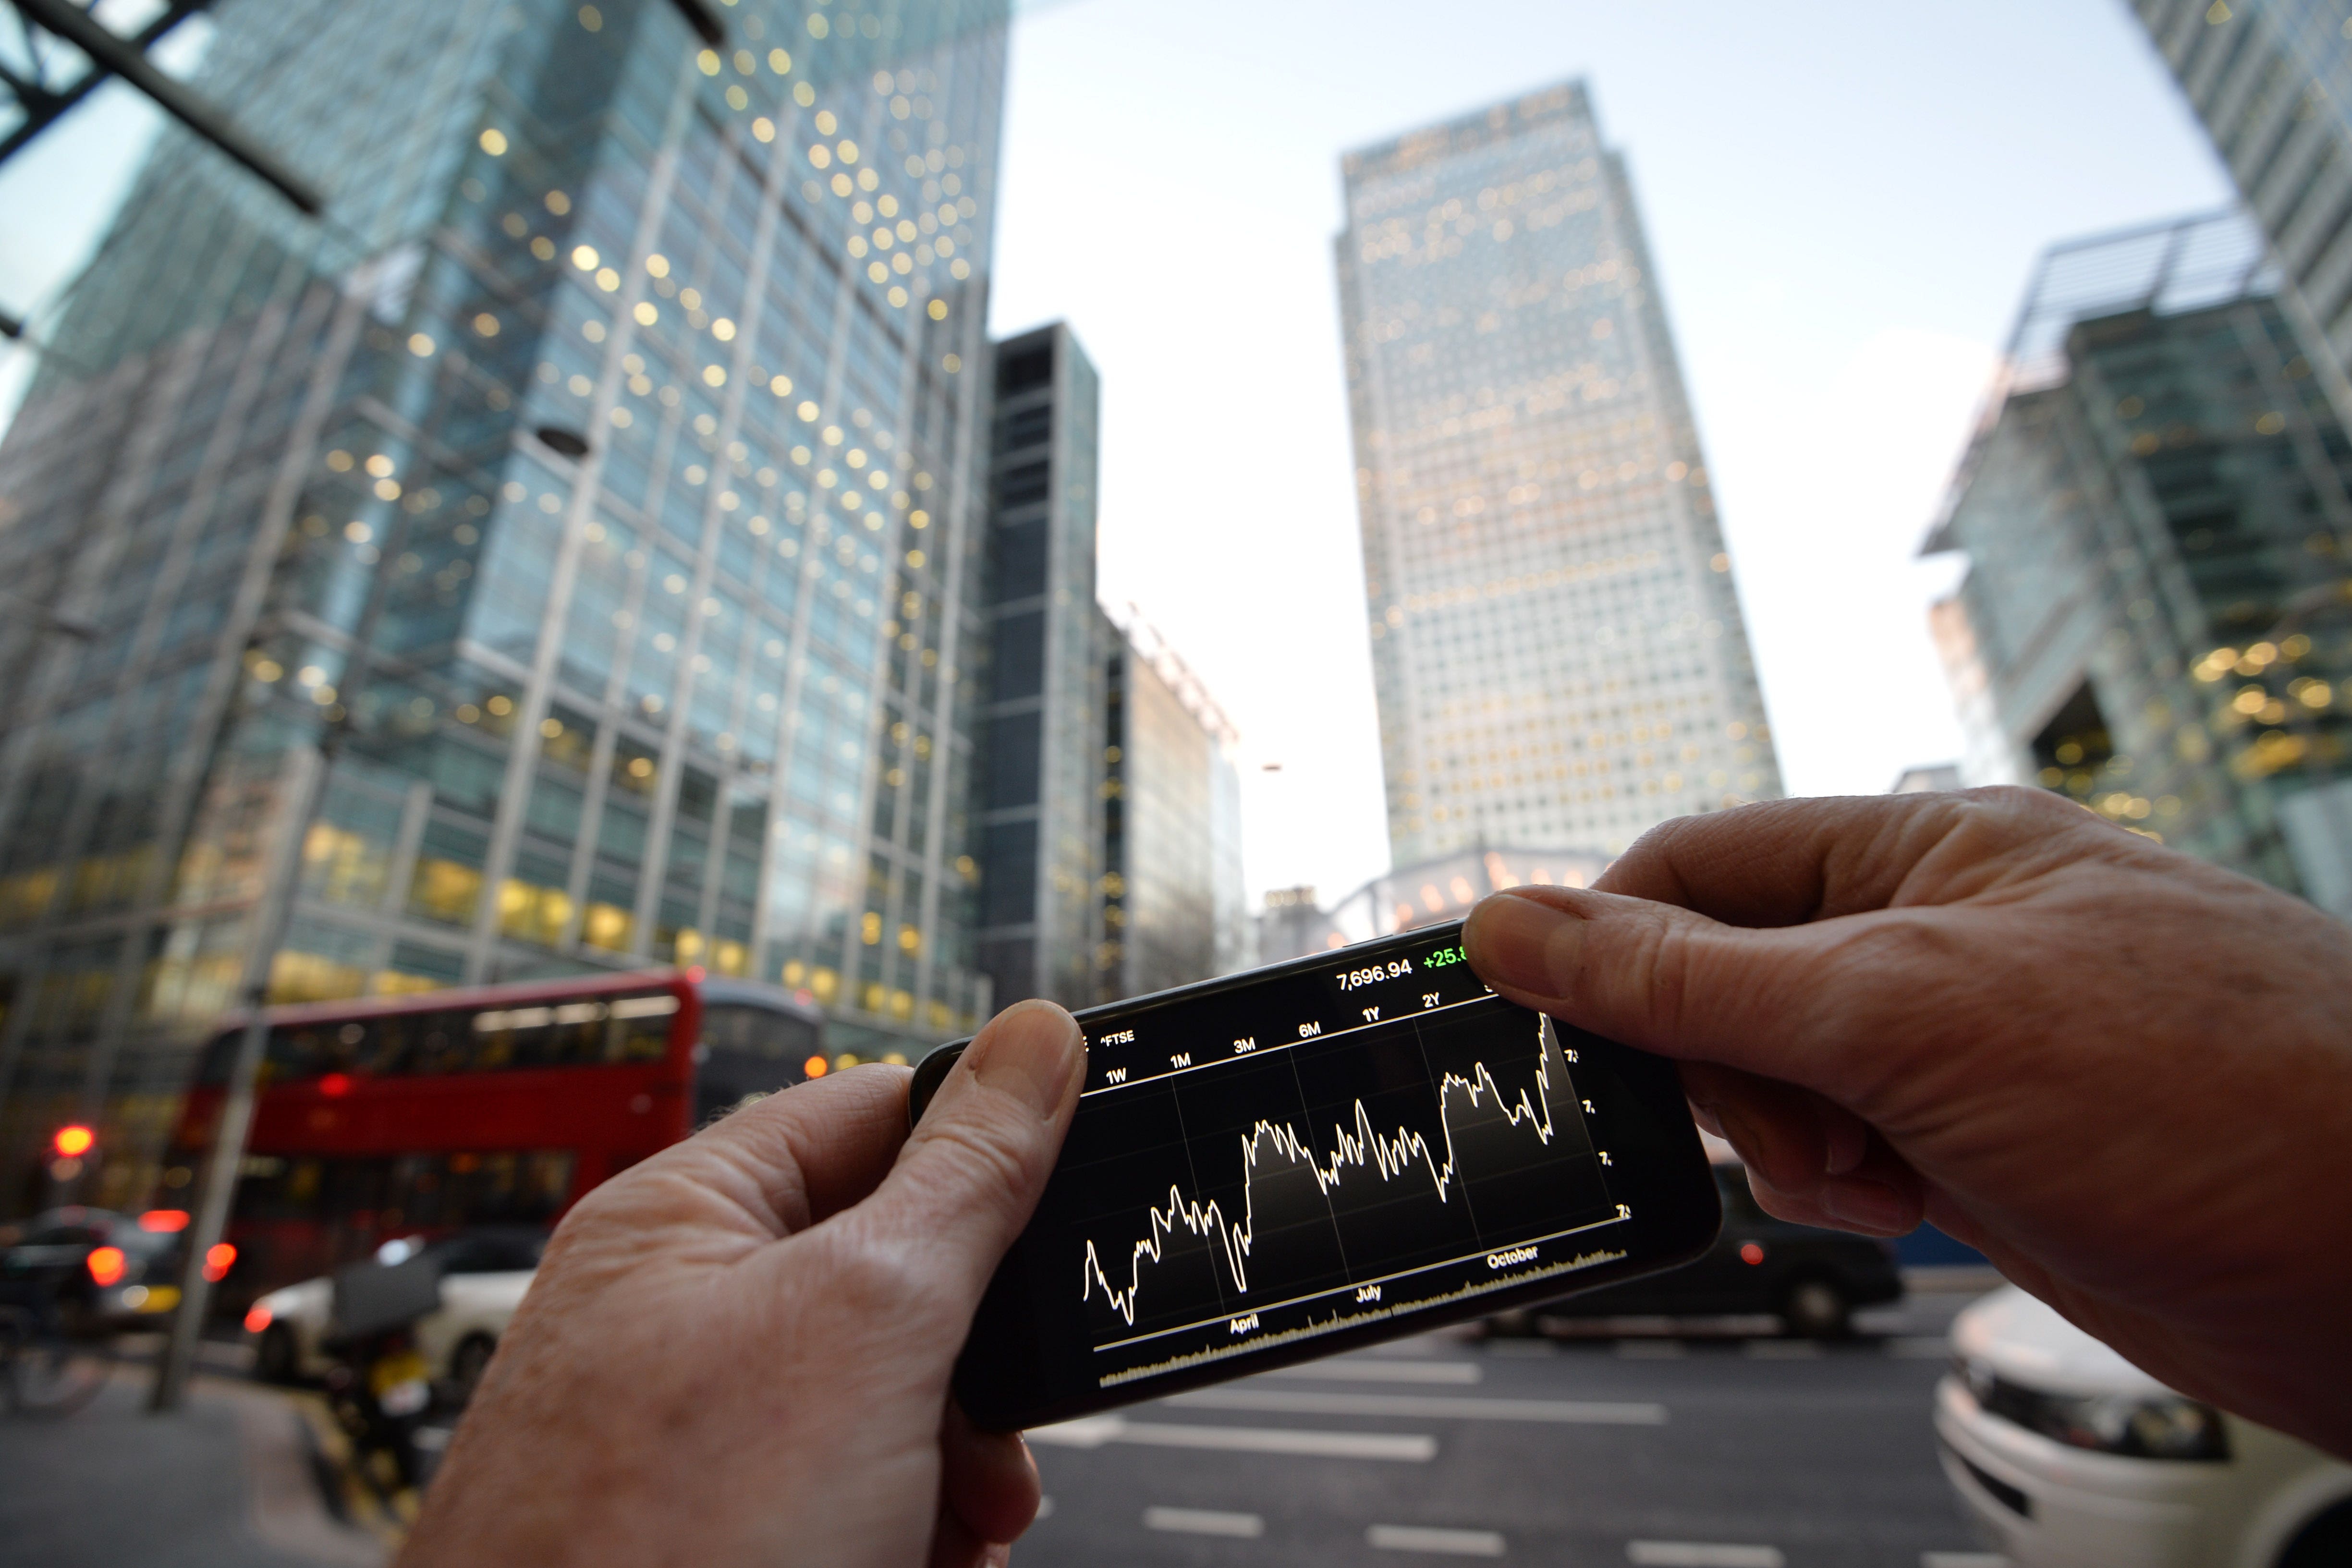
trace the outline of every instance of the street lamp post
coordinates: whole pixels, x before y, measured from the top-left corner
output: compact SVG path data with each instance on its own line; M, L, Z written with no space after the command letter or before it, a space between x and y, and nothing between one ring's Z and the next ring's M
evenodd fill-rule
M271 968L290 925L302 862L302 848L345 732L348 717L331 720L290 793L286 838L278 847L256 918L239 988L247 1011L191 1216L177 1306L150 1398L150 1409L161 1413L179 1406L209 1309L211 1253L223 1239L237 1185L268 1035L268 999Z

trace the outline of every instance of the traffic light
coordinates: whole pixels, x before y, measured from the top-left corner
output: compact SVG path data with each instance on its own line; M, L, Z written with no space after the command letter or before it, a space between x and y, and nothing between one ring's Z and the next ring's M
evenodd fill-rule
M72 1182L83 1173L85 1157L94 1153L98 1136L89 1126L77 1123L60 1126L52 1136L48 1172L52 1179L59 1183Z

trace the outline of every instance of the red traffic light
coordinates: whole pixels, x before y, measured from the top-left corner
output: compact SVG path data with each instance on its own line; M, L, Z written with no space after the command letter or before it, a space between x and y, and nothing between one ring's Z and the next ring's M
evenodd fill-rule
M53 1148L58 1157L68 1159L80 1158L93 1148L97 1140L93 1130L83 1124L74 1124L60 1127L53 1136Z

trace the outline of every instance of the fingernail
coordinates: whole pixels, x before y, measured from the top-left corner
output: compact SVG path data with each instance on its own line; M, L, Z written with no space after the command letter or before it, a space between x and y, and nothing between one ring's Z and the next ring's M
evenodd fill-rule
M1526 896L1505 892L1486 898L1474 908L1465 925L1465 943L1473 969L1488 982L1548 996L1563 995L1575 967L1582 923L1574 916Z
M1869 1137L1867 1130L1841 1117L1825 1118L1823 1129L1826 1149L1825 1170L1832 1176L1843 1176L1859 1166L1868 1152Z
M991 1022L966 1051L961 1062L976 1081L1017 1096L1045 1118L1056 1114L1083 1059L1083 1035L1068 1013L1048 1002L1026 1001L1017 1004Z
M1819 1191L1817 1202L1832 1216L1861 1228L1885 1233L1905 1233L1916 1226L1917 1219L1907 1198L1885 1184L1863 1179L1846 1178L1825 1182Z

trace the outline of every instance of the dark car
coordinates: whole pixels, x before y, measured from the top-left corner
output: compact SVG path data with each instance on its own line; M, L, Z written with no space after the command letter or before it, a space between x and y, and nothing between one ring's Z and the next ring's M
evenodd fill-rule
M15 1296L33 1292L55 1301L65 1326L79 1333L155 1322L179 1304L185 1211L156 1209L136 1218L100 1208L74 1206L46 1211L27 1222L14 1243L0 1251L0 1291Z
M1853 1309L1900 1300L1904 1289L1891 1247L1882 1241L1781 1220L1766 1214L1754 1201L1742 1166L1718 1164L1714 1169L1724 1208L1723 1230L1706 1254L1681 1268L1561 1299L1532 1311L1533 1319L1776 1314L1794 1334L1818 1338L1841 1337L1848 1332Z

